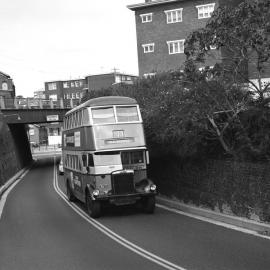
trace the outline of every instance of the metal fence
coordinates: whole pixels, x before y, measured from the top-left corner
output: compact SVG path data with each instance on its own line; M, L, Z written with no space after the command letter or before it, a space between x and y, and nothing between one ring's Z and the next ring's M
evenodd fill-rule
M61 108L64 109L68 108L72 108L80 104L80 99L67 99L51 100L53 99L48 100L44 99L28 98L5 98L1 96L0 97L0 108L1 110L8 109L57 109Z

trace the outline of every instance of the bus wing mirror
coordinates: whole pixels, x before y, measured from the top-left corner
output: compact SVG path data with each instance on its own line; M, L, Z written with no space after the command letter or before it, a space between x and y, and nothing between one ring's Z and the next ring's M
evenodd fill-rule
M147 165L150 164L149 157L149 151L147 149L146 154L146 163Z

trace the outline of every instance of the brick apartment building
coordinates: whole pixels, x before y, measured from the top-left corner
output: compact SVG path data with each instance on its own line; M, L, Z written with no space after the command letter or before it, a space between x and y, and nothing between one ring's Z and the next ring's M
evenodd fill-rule
M45 82L45 98L48 99L56 100L63 99L79 99L85 94L87 90L86 85L86 80L84 79L72 79L74 80L57 81Z
M129 5L128 8L135 12L135 17L137 37L138 64L139 68L139 76L145 76L154 74L160 72L182 68L186 57L184 53L184 42L188 35L193 31L199 28L203 28L206 24L212 13L218 6L227 5L238 5L242 0L155 0L145 0L144 3ZM213 48L210 53L211 55L207 59L204 65L211 66L225 58L224 51Z
M110 73L93 75L89 75L82 79L61 81L57 81L45 82L45 98L54 100L65 99L63 100L72 99L79 99L83 97L85 93L89 91L98 90L119 84L120 83L128 84L132 84L137 78L137 76L131 75L126 74L118 72L112 72Z
M118 72L111 72L111 73L92 75L90 75L86 77L87 82L87 86L89 90L89 91L94 90L98 90L119 84L133 84L134 82L137 78L137 76L133 75L126 74Z
M5 98L14 98L15 96L15 86L11 77L8 75L0 71L0 96L1 96Z

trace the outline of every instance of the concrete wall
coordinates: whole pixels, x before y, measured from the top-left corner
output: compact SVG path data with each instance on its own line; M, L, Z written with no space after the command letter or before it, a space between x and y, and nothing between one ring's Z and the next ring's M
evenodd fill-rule
M31 153L27 136L25 125L21 124L12 125L8 126L4 121L4 117L0 112L0 186L2 185L19 170L24 167L31 163L32 159Z

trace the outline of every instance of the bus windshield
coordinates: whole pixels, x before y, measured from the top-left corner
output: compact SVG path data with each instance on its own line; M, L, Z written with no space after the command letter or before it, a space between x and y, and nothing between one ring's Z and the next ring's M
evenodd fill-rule
M137 107L135 106L116 106L117 121L120 122L130 122L139 121L139 117Z
M116 122L115 119L113 107L108 107L104 108L105 107L101 108L92 108L92 114L93 122L94 124L109 123L114 123Z
M115 111L113 106L111 107L107 107L93 108L91 109L92 113L93 124L103 124L116 123L131 122L135 122L140 120L139 118L139 114L137 106L115 106Z
M94 156L94 162L95 166L100 166L121 165L121 159L120 152L116 152L118 151L114 152L104 152L96 153L92 156Z

